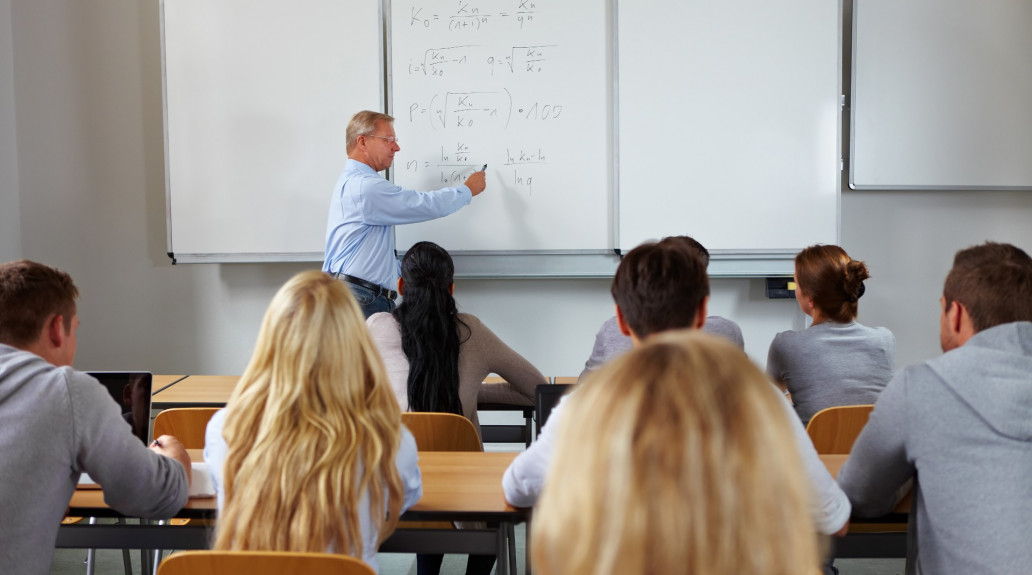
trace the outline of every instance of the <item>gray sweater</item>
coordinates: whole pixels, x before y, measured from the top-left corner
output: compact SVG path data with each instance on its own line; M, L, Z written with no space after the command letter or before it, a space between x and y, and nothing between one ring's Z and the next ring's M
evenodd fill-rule
M892 377L894 368L895 342L893 334L886 327L871 328L857 322L839 323L828 321L800 331L786 331L776 335L769 348L767 371L774 380L787 386L800 419L805 426L815 413L828 407L848 405L873 404L880 392Z
M150 518L165 518L173 515L185 505L189 494L186 473L179 463L147 449L123 419L118 406L104 387L91 377L68 367L55 367L34 354L0 344L0 518L0 573L46 574L49 570L59 525L82 472L86 472L103 487L106 504L126 515Z
M631 349L632 345L631 339L620 331L615 315L603 323L596 336L592 351L579 378L583 378L592 371L596 370L611 359ZM705 332L723 337L734 343L740 348L744 349L744 342L742 332L739 326L734 322L719 316L708 316L701 330Z
M528 361L507 345L475 316L460 312L459 317L470 330L470 335L460 346L459 359L459 394L464 416L474 423L479 435L480 429L477 413L477 402L532 406L536 385L546 383L544 376ZM402 348L400 326L390 313L377 313L367 318L366 323L384 361L393 390L402 411L409 411L407 385L409 362ZM505 380L505 384L483 384L484 379L493 372Z
M975 334L966 344L939 357L901 371L883 391L868 422L837 479L852 502L856 515L877 517L889 511L896 502L897 492L908 479L915 478L913 506L910 514L907 574L1001 574L1028 573L1032 567L1032 330L1032 323L1022 322L1001 325Z

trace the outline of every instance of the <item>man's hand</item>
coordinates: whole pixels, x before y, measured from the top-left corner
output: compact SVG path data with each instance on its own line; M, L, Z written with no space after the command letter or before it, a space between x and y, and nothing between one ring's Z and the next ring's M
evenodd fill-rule
M169 435L164 435L157 438L148 448L161 455L174 459L180 463L184 468L188 482L188 486L192 484L192 469L190 457L183 445L176 437Z
M465 185L470 188L473 196L476 196L485 190L486 186L486 174L482 171L478 171L470 175L465 182Z

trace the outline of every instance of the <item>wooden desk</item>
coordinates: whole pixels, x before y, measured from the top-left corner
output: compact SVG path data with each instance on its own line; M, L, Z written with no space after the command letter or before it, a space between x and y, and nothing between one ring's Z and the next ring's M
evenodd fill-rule
M187 375L152 375L152 395L170 386L187 377Z
M227 402L240 376L217 376L191 375L176 382L172 385L152 395L152 406L156 409L164 409L182 407L223 407Z
M833 556L840 558L907 558L907 527L912 499L912 495L908 494L897 505L889 515L877 518L851 518L849 530L846 536L839 538L832 538ZM837 477L838 473L849 456L844 454L820 455L819 457L833 477Z
M154 389L158 390L152 396L152 408L163 409L189 407L224 407L232 393L240 376L217 376L191 375L189 376L155 376ZM533 405L516 405L489 403L478 404L478 410L489 411L516 411L521 413L524 419L524 425L482 425L481 429L484 443L522 443L529 447L533 434ZM484 383L491 384L503 383L504 379L494 376L486 378ZM168 384L158 387L158 377L167 378Z
M501 476L517 454L481 452L421 452L418 457L423 481L423 496L401 519L419 521L495 521L498 526L487 529L457 530L418 530L399 528L381 547L381 552L498 554L498 574L508 573L510 568L508 531L511 525L529 520L531 510L513 508L505 502L501 486ZM56 546L60 548L207 549L210 544L210 526L174 526L144 525L65 525L60 528ZM104 503L101 490L76 490L70 503L70 514L77 516L121 517ZM214 518L216 513L215 498L190 500L177 517ZM201 450L189 450L192 459L201 460Z

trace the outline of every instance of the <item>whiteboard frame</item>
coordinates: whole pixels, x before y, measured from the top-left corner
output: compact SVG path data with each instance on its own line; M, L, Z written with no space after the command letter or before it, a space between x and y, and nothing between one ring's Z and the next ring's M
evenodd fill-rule
M859 57L858 42L858 25L859 19L857 15L863 0L852 0L852 8L850 14L851 21L850 25L852 33L850 65L849 128L849 161L847 179L849 190L897 190L901 191L916 190L941 190L954 191L958 190L983 191L1032 190L1032 181L1029 185L1019 186L981 185L921 185L887 184L881 185L857 184L855 180L856 152L857 148L856 135L857 108L856 104L857 90L857 61ZM928 98L934 100L934 94Z
M599 250L483 251L453 251L457 277L469 279L518 278L563 279L612 277L620 261L619 240L619 134L619 0L608 0L611 15L610 28L611 41L606 54L612 79L608 130L612 138L610 183L610 248ZM213 253L176 253L173 249L168 130L168 114L164 6L166 0L159 0L165 174L167 251L172 263L238 263L301 262L322 263L324 256L323 252ZM793 275L795 250L711 250L710 278L751 278ZM382 107L390 114L393 110L393 72L388 64L391 60L391 23L388 17L391 0L380 0L380 14L379 41L382 47L378 55L381 73L380 93ZM387 175L393 179L393 168ZM841 0L838 7L842 15Z

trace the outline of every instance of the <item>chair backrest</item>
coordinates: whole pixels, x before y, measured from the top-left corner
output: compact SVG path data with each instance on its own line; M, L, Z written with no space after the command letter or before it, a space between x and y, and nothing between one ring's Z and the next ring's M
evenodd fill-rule
M186 449L203 449L205 441L205 430L209 421L219 408L174 408L161 411L155 418L153 424L153 437L157 438L162 435L173 435L183 444Z
M403 412L401 420L413 435L419 451L483 451L483 447L473 424L466 418L455 414L447 413L421 412Z
M537 422L535 433L535 438L539 434L551 413L560 400L573 386L572 384L555 384L540 384L535 387L535 418Z
M221 575L226 574L275 575L376 575L371 567L359 560L349 556L337 554L254 551L184 551L175 553L161 562L158 571L158 575Z
M840 406L827 408L818 412L812 417L807 426L807 432L819 454L849 454L855 441L866 424L874 405L866 405Z

